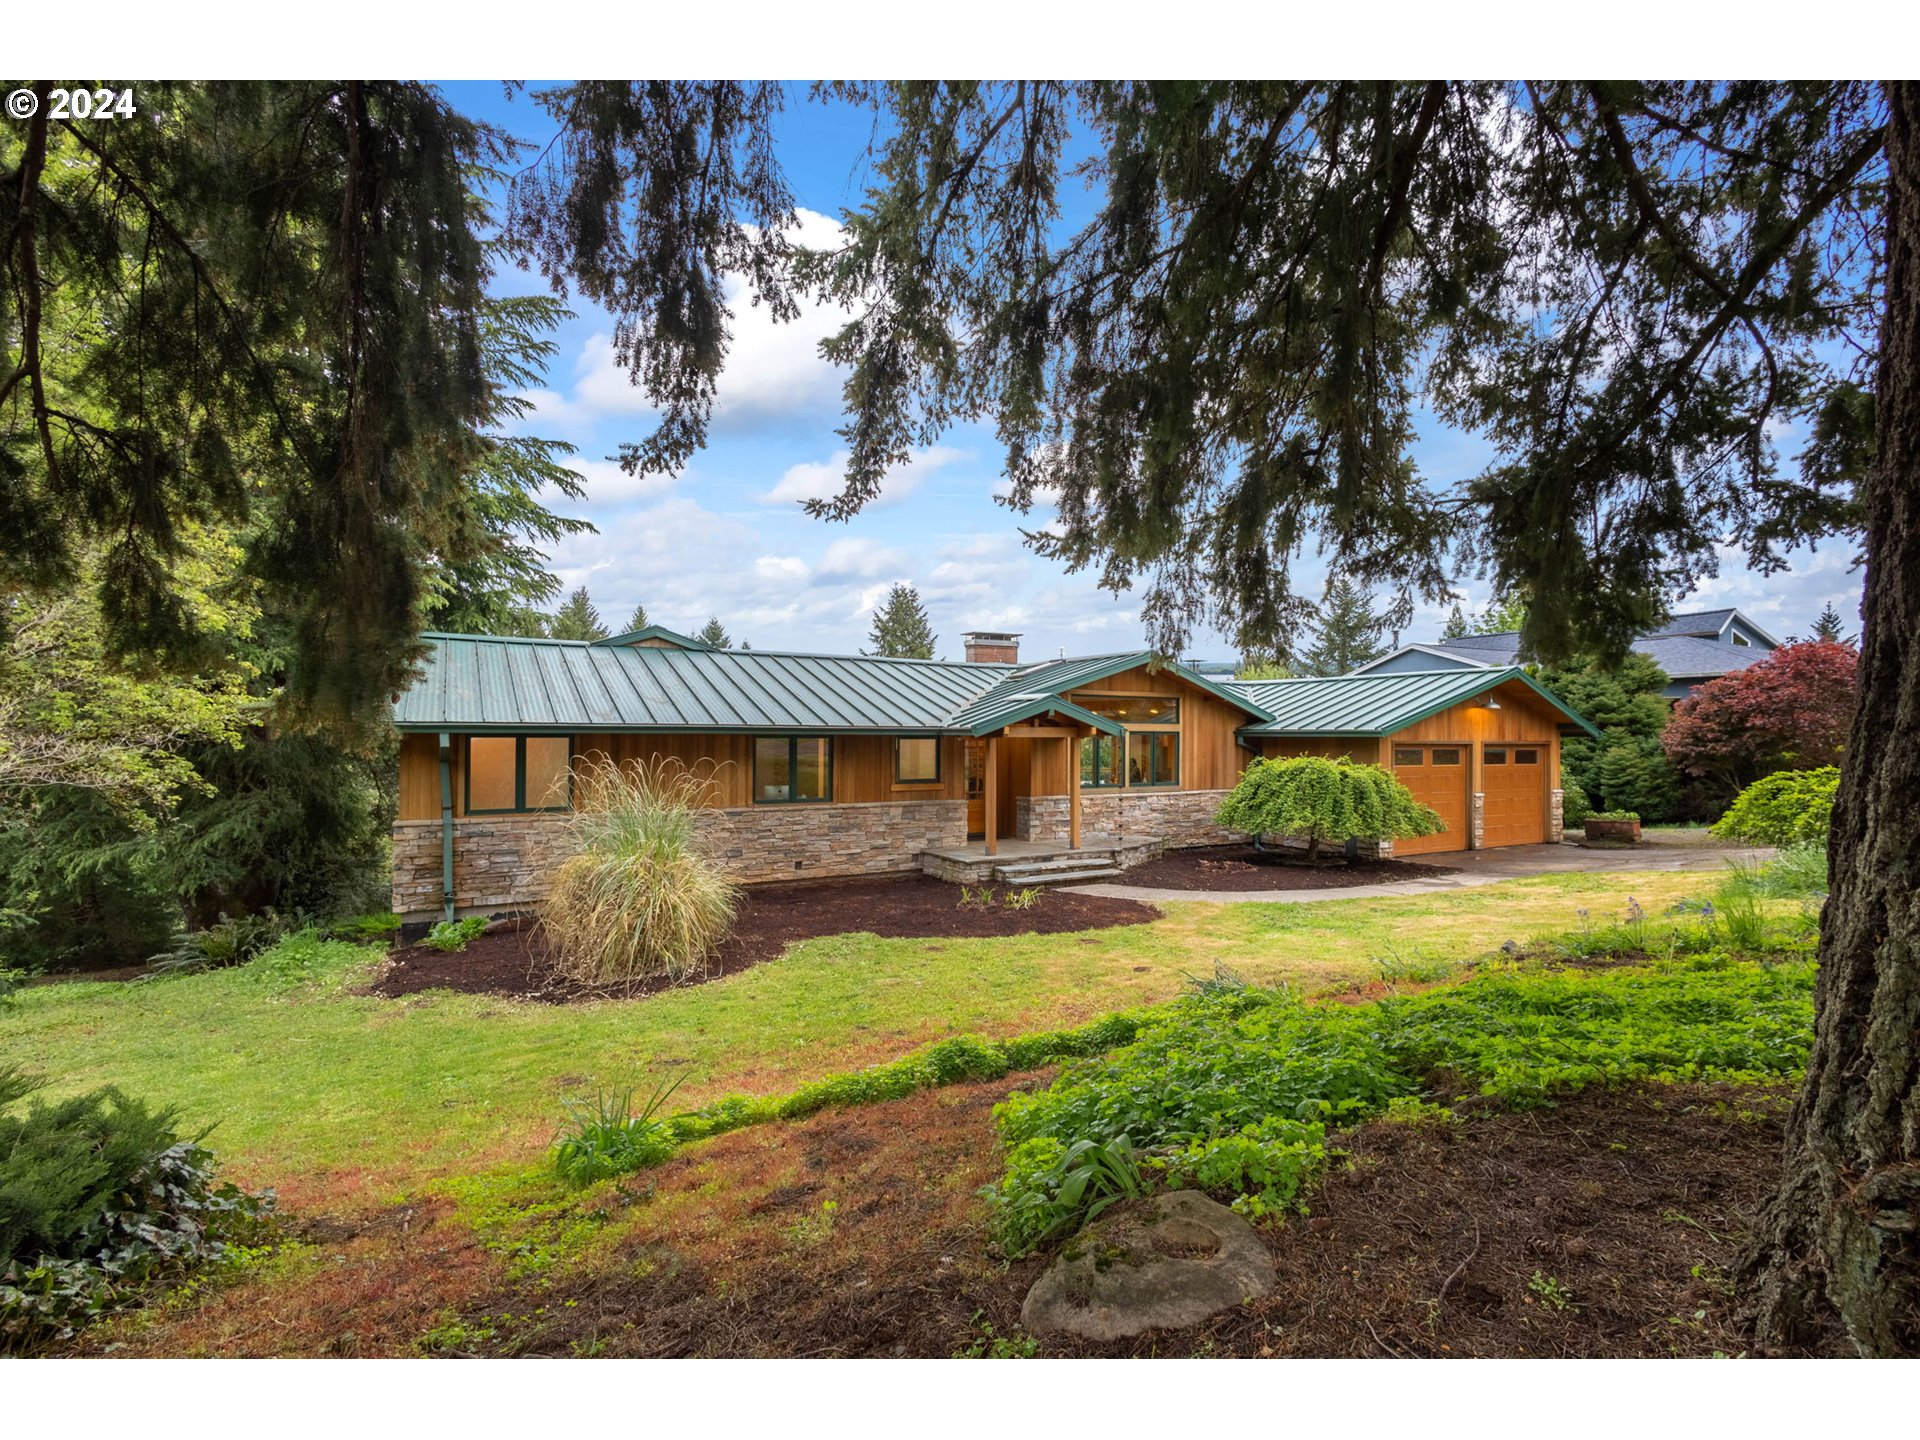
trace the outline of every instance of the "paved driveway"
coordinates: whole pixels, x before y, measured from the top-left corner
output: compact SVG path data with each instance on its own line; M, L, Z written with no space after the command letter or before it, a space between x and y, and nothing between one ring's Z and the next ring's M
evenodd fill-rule
M1432 863L1451 866L1455 873L1418 880L1332 889L1255 891L1185 890L1111 883L1060 887L1078 893L1144 901L1221 903L1302 903L1400 896L1456 890L1542 873L1633 871L1719 871L1729 859L1756 861L1772 857L1772 849L1652 843L1624 849L1589 849L1570 844L1548 844L1506 847L1432 857Z

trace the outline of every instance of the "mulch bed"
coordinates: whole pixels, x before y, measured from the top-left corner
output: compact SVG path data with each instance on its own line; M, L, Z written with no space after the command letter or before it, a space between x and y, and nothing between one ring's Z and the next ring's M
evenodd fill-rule
M1356 859L1352 862L1325 858L1309 866L1302 857L1255 850L1249 845L1170 850L1157 858L1127 870L1119 883L1154 888L1235 891L1304 890L1329 889L1427 879L1458 873L1452 867L1395 860Z
M715 980L780 956L791 942L862 931L885 937L971 938L1072 932L1151 922L1161 917L1157 908L1134 901L1047 890L1029 909L959 904L960 887L924 876L757 886L744 891L733 932L693 983ZM444 953L418 943L396 950L367 993L397 997L438 989L562 1003L643 996L676 986L659 979L611 989L582 986L554 973L538 923L526 919L489 930L460 952Z
M1040 1341L1039 1355L1318 1357L1697 1356L1746 1350L1726 1286L1751 1214L1769 1193L1778 1168L1786 1093L1712 1085L1587 1092L1546 1111L1472 1110L1459 1125L1366 1125L1341 1140L1353 1159L1313 1196L1312 1215L1261 1232L1276 1261L1275 1293L1199 1326L1106 1346ZM987 1333L1019 1340L1019 1306L1045 1259L1001 1264L988 1246L984 1209L970 1191L998 1174L989 1111L1008 1091L1006 1082L966 1086L722 1137L630 1182L637 1221L602 1269L556 1278L537 1297L545 1316L486 1345L494 1354L670 1356L947 1356L979 1344ZM527 1314L536 1301L513 1289L479 1300L472 1314ZM836 1202L830 1227L819 1222L825 1200Z

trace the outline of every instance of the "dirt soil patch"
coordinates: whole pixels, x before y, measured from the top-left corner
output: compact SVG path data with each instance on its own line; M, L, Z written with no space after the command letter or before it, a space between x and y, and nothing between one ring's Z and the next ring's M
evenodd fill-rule
M733 933L692 984L717 979L779 957L792 942L860 931L886 937L967 938L1075 932L1152 922L1161 912L1140 902L1046 890L1031 907L1017 911L1000 904L960 906L960 887L923 876L758 886L744 892ZM396 950L367 993L397 997L434 989L493 994L558 1003L641 996L674 986L672 981L644 981L613 989L580 986L553 971L546 940L535 920L524 920L493 928L458 952L444 953L419 943Z
M1173 850L1126 871L1120 883L1154 888L1235 891L1284 891L1330 889L1428 879L1459 873L1451 867L1394 860L1324 860L1310 865L1298 856L1255 850L1248 845Z
M1035 1340L1019 1331L1020 1304L1047 1257L1005 1264L992 1252L977 1187L998 1176L989 1110L1008 1090L1005 1082L958 1087L784 1126L755 1127L695 1148L641 1181L628 1227L591 1272L555 1277L538 1297L546 1312L495 1336L483 1352L508 1355L747 1356L942 1356L964 1353L1136 1356L1696 1356L1745 1350L1726 1284L1751 1215L1768 1194L1777 1168L1786 1091L1688 1085L1584 1094L1546 1111L1471 1109L1457 1124L1370 1124L1342 1138L1350 1157L1313 1196L1312 1215L1260 1230L1277 1270L1273 1294L1195 1327L1108 1344ZM470 1315L529 1315L535 1297L511 1288L486 1297Z

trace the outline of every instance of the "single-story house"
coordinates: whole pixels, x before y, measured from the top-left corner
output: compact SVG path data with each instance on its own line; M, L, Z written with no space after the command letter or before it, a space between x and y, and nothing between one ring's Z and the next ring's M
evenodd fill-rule
M1710 679L1751 666L1781 644L1735 608L1674 615L1667 624L1636 639L1632 649L1651 658L1670 677L1662 695L1674 700L1685 698ZM1471 667L1505 668L1517 664L1520 638L1517 631L1454 637L1429 643L1408 644L1351 672L1357 675L1402 673Z
M1225 842L1214 813L1247 764L1261 755L1338 754L1389 766L1447 822L1445 835L1382 847L1402 855L1559 839L1561 731L1587 723L1516 668L1247 683L1215 680L1141 651L1021 664L1016 634L970 633L963 662L714 649L657 627L593 642L429 634L422 675L394 704L400 747L393 906L409 919L537 905L564 834L572 765L586 755L626 762L666 756L713 775L708 838L727 873L743 882L927 870L953 879L1020 878L1019 866L1070 866L1078 856L1117 866L1165 847Z

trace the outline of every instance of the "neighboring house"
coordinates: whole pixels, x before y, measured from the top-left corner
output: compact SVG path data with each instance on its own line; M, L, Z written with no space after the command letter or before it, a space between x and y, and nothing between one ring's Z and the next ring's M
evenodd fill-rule
M1704 682L1751 665L1778 647L1779 643L1736 609L1725 609L1672 616L1667 624L1638 638L1632 648L1652 659L1670 678L1662 692L1668 699L1683 699ZM1427 644L1409 644L1352 672L1357 675L1410 673L1477 666L1508 667L1517 663L1520 636L1515 632L1456 637Z
M430 634L423 675L394 705L401 738L393 905L408 918L536 905L564 834L571 764L589 754L624 762L665 756L713 774L709 839L727 874L743 882L926 870L952 879L1023 878L1036 868L1110 870L1162 848L1225 842L1213 815L1249 761L1259 755L1342 754L1391 766L1447 821L1447 834L1397 846L1400 854L1559 839L1559 732L1582 721L1518 670L1238 683L1218 681L1140 652L1019 664L1017 635L969 633L963 662L714 649L655 627L593 643Z

